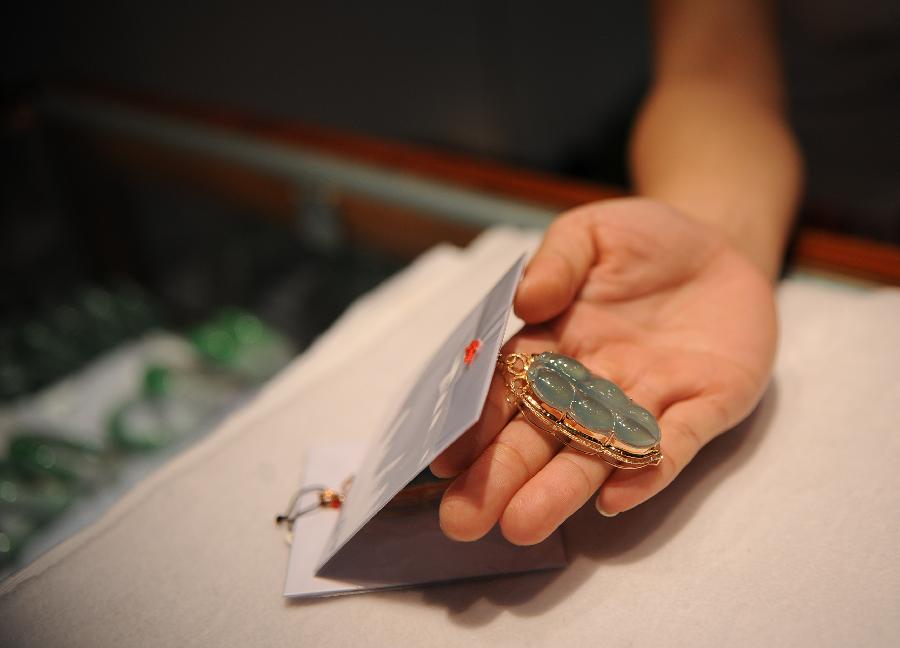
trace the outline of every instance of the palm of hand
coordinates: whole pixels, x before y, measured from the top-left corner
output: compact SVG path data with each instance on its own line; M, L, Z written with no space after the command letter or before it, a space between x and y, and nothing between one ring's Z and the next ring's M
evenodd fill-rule
M578 359L594 372L618 383L634 401L649 409L661 421L663 461L658 467L616 471L601 460L567 448L559 451L559 443L521 420L504 400L506 390L499 377L494 380L485 413L477 425L431 465L437 474L459 474L442 501L441 523L448 536L475 540L499 520L505 536L519 545L540 542L602 486L597 504L604 511L616 513L639 504L666 486L708 440L742 420L757 402L768 379L776 338L772 288L762 274L714 233L658 203L643 199L628 199L584 206L557 219L532 263L517 296L516 311L531 325L510 343L510 348L530 353L554 349Z

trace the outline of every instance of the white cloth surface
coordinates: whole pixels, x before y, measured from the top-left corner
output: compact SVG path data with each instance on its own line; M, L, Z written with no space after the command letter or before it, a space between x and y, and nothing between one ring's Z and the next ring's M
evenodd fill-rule
M709 444L668 490L632 511L607 520L587 505L563 527L570 564L565 570L326 600L291 602L281 597L288 552L282 531L271 523L298 483L305 449L321 441L366 436L365 415L356 430L330 429L322 412L306 412L304 395L321 398L323 405L354 407L387 402L412 377L441 338L522 250L533 247L537 235L503 230L490 232L465 251L440 246L352 307L338 323L255 399L208 437L135 488L103 518L0 585L0 646L146 646L553 645L900 645L900 488L898 414L900 395L900 290L856 291L804 279L786 280L779 289L782 338L773 383L756 413L746 423ZM384 380L359 393L352 367L390 359L393 363Z

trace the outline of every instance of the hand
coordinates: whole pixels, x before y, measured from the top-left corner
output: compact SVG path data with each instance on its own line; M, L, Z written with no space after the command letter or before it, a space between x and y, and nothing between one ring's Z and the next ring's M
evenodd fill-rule
M768 381L777 337L772 286L762 273L714 230L686 218L665 205L648 199L632 198L586 205L560 216L549 229L518 290L514 309L530 326L508 343L503 353L555 350L579 359L588 369L617 383L634 401L650 410L661 423L663 460L658 466L632 470L615 469L598 458L564 447L547 433L532 428L506 400L506 387L498 371L492 383L485 409L480 421L430 465L435 475L457 476L443 497L440 510L441 527L449 537L460 540L478 540L498 522L506 539L522 546L542 541L600 488L595 505L608 516L640 504L667 486L705 443L742 420L756 405Z

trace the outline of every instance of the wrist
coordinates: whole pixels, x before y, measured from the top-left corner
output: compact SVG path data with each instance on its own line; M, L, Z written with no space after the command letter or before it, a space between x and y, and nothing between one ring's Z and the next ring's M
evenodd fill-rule
M699 83L670 84L652 93L640 115L630 142L630 163L637 193L672 206L682 213L721 232L732 245L772 279L777 277L790 226L802 187L802 161L798 147L780 111L742 91Z

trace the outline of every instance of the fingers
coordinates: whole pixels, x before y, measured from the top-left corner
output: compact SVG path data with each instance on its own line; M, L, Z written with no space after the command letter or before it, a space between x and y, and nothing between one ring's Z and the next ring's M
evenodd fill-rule
M478 457L475 462L452 483L443 496L440 508L440 523L445 534L453 539L468 541L479 539L492 528L518 490L549 461L561 445L550 435L535 429L521 418L516 418L507 425Z
M724 429L711 397L695 398L697 385L692 372L684 372L655 359L636 361L635 354L612 347L606 355L614 361L622 354L633 360L628 364L594 362L591 367L626 388L626 393L661 420L664 459L660 466L633 471L616 471L601 459L568 448L557 453L561 445L548 434L534 428L519 417L503 426L515 407L505 402L506 388L499 376L493 380L483 419L432 464L433 471L440 476L461 474L448 490L441 504L440 517L442 528L449 537L460 540L474 540L483 536L499 521L504 536L514 544L527 545L541 542L578 509L603 485L596 504L605 514L613 514L639 504L664 488L718 430ZM629 366L629 371L621 371L621 366Z
M566 447L560 452L542 469L516 493L503 513L500 522L503 534L510 542L520 545L531 545L543 541L570 516L578 510L597 490L615 469L600 458L587 455Z
M605 515L613 515L639 505L668 486L704 445L720 432L727 429L729 422L722 411L709 396L678 403L667 410L660 419L663 459L658 466L632 470L619 470L606 481L596 500L596 508Z
M449 537L459 540L474 540L484 536L499 520L504 537L515 544L528 545L541 542L589 499L612 473L613 468L602 460L570 449L557 453L561 445L545 432L536 429L520 418L516 418L495 437L514 407L505 401L506 386L496 377L489 392L488 403L481 421L432 464L432 470L441 477L462 473L447 491L441 505L440 516L442 528ZM651 364L631 362L628 372L622 372L617 362L603 367L599 361L591 367L619 383L631 386L627 393L657 416L686 389L675 374L661 381L654 378L667 372L649 371ZM615 360L619 351L608 354Z
M505 537L514 544L529 545L541 542L574 513L602 486L595 506L606 515L612 515L642 503L666 487L693 457L700 448L714 436L722 416L707 398L674 405L661 419L664 458L659 466L635 470L617 470L599 458L566 448L554 455L558 444L547 434L536 430L519 418L515 419L482 454L471 467L450 486L442 501L440 515L441 525L447 535L457 540L475 540L487 533L498 520Z
M555 317L571 304L585 280L589 271L596 261L596 253L587 213L580 209L559 217L548 229L540 247L531 261L517 292L515 303L515 311L526 323L539 323Z

